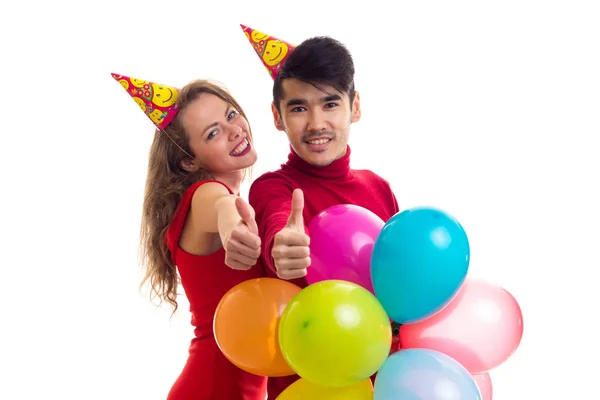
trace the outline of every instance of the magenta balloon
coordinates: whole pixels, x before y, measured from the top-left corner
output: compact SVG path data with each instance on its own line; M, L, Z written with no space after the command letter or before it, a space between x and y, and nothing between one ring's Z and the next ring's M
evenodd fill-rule
M311 264L308 269L306 279L309 284L325 280L335 279L353 282L374 293L371 281L370 267L371 255L374 244L385 223L382 219L368 209L354 205L344 204L330 207L318 214L310 221L308 228L311 240L310 248L311 256Z
M519 346L523 333L523 321L522 312L518 303L510 293L502 288L487 282L467 279L454 299L443 309L429 318L416 323L403 325L400 329L400 340L403 348L424 348L438 351L452 357L464 366L472 375L481 374L497 367L509 358Z
M493 387L490 375L486 371L486 373L475 375L473 377L480 391L482 400L492 400L493 396Z

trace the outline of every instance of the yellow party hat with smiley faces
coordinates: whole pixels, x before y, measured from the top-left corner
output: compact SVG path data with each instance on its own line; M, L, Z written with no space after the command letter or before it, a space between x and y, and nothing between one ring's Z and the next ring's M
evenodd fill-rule
M112 73L112 77L120 84L157 128L160 130L164 129L174 118L178 110L176 102L179 94L179 89L174 87L136 78L133 78L123 75Z
M240 25L248 40L256 52L272 78L275 79L287 57L295 48L295 46L287 42L244 25L240 24Z

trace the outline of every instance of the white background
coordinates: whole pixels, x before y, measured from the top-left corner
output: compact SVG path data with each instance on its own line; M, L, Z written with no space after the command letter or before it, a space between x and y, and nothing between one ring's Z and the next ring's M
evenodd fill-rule
M521 346L510 360L491 372L496 400L597 398L599 289L595 276L600 265L599 159L598 146L600 93L599 14L592 1L482 1L356 2L136 1L85 2L6 2L0 16L2 129L0 146L2 255L0 341L0 399L163 399L185 362L192 333L185 298L180 311L171 321L167 309L157 309L136 290L141 276L137 261L139 222L152 125L109 73L114 72L177 86L199 77L224 81L249 114L259 155L254 175L277 168L286 159L288 147L285 135L274 129L270 114L271 80L240 29L239 22L296 44L311 35L330 34L347 44L355 57L357 86L362 98L363 119L351 128L352 167L372 169L390 181L403 209L423 205L439 206L454 215L464 225L472 246L470 277L483 278L503 286L517 298L524 314L525 331Z

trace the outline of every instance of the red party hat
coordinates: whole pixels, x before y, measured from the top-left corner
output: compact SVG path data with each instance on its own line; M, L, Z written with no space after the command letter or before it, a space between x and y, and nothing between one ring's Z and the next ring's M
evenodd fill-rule
M256 52L272 78L275 79L281 68L281 67L289 55L295 48L295 46L287 42L241 24L240 25L248 40Z
M149 81L112 73L112 77L121 84L121 85L157 128L160 130L164 129L173 119L178 111L176 103L179 93L179 89L169 86Z

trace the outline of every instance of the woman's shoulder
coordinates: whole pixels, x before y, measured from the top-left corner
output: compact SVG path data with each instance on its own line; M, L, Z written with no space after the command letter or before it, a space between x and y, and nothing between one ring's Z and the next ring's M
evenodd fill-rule
M185 191L178 205L171 223L168 228L165 237L171 252L177 247L188 218L192 220L192 226L213 225L212 220L217 218L213 214L215 202L221 197L232 194L232 191L223 183L216 180L203 180L194 183Z
M194 197L198 196L214 194L233 194L233 191L224 183L220 181L216 180L203 180L197 182L193 184L186 190L184 197L192 195Z

